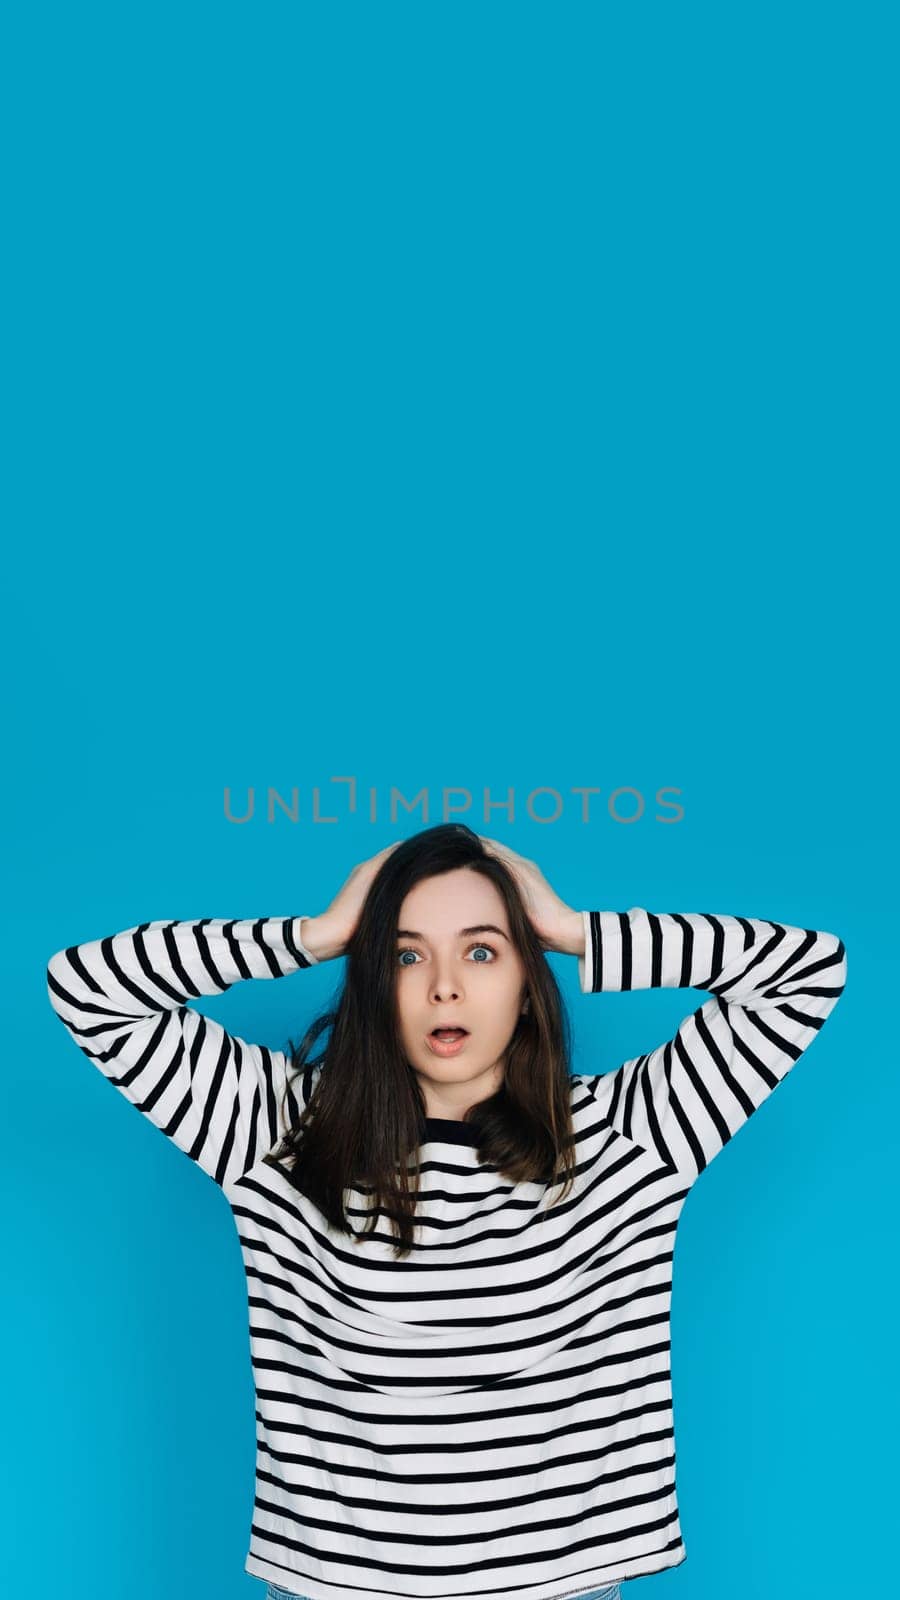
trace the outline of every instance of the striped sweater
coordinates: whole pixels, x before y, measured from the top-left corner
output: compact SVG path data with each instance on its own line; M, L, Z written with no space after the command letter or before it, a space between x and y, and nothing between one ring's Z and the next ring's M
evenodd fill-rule
M601 1075L572 1075L570 1095L579 1166L568 1199L545 1207L546 1185L510 1182L479 1161L466 1123L427 1119L418 1156L423 1180L414 1251L397 1260L389 1229L356 1241L338 1233L265 1157L310 1096L315 1068L296 1075L282 1108L290 1062L283 1052L237 1038L189 1006L244 979L284 977L315 960L300 942L302 917L153 922L57 952L47 965L50 1002L70 1035L121 1094L222 1187L236 1224L245 1268L257 1423L256 1484L246 1572L315 1600L548 1600L677 1566L685 1559L676 1495L670 1360L671 1269L678 1218L693 1181L784 1078L815 1037L846 984L845 945L835 934L723 914L655 913L636 907L626 911L584 911L585 950L577 969L582 993L662 987L710 991L668 1042ZM351 1189L348 1210L358 1230L367 1214L364 1191Z

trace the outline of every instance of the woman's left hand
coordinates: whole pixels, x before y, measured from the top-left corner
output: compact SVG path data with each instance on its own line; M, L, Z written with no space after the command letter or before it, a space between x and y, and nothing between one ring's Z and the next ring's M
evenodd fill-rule
M477 835L488 853L493 854L507 866L515 880L530 920L545 949L579 956L584 953L584 930L581 912L571 908L556 894L541 872L536 863L520 855L503 843L481 835Z

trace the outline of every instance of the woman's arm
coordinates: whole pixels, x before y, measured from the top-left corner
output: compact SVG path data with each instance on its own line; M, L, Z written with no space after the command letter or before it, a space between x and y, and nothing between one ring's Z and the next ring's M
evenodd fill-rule
M290 1063L284 1053L231 1036L216 1022L187 1006L192 998L222 993L238 981L253 978L279 978L319 960L300 940L302 917L230 920L147 922L108 937L62 949L52 956L47 967L49 1001L70 1035L116 1088L221 1186L241 1176L276 1144L286 1129L279 1116ZM288 1091L287 1114L294 1121L300 1110L293 1088ZM310 1069L298 1080L304 1104L311 1089Z
M617 1070L586 1080L611 1126L634 1142L653 1151L693 1181L785 1077L817 1035L846 985L846 947L837 935L764 920L709 913L655 913L636 906L626 911L582 911L584 953L578 956L579 985L585 993L658 987L706 989L714 995L684 1019L673 1038L649 1053L624 1062Z

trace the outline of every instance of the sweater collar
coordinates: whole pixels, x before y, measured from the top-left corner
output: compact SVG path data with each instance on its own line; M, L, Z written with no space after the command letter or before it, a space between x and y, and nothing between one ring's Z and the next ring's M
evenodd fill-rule
M425 1117L423 1123L425 1140L458 1144L477 1147L477 1136L472 1125L460 1120Z

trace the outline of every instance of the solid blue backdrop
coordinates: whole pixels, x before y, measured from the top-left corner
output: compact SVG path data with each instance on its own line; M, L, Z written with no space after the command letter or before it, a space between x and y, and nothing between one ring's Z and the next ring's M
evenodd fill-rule
M895 41L887 6L502 4L99 5L23 7L5 23L5 428L9 526L6 1032L3 1590L85 1600L252 1600L264 1587L243 1571L253 1499L254 1423L241 1253L225 1200L203 1174L120 1099L59 1028L46 999L45 962L56 949L156 918L315 914L360 859L472 798L463 819L535 860L571 905L765 916L838 932L848 948L848 989L820 1039L687 1199L674 1262L673 1372L680 1512L685 1566L626 1586L651 1600L767 1600L882 1589L893 1580L896 1081L892 722L896 424ZM603 1070L663 1040L701 1000L696 991L580 996L573 961L554 957L576 1024L577 1071ZM242 1036L282 1046L331 998L341 962L278 982L241 985L202 1007Z

